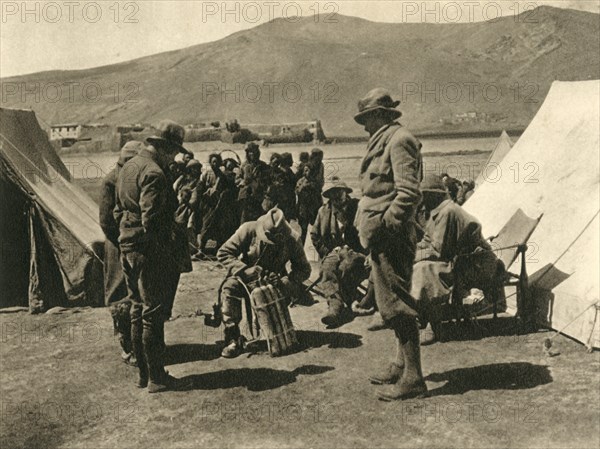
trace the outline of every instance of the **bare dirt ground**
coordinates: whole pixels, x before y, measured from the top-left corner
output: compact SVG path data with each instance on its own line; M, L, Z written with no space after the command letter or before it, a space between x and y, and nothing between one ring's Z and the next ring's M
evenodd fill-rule
M370 332L366 329L376 317L359 318L337 330L325 330L319 320L327 307L322 297L314 306L290 309L304 347L295 354L271 359L262 344L253 352L232 360L219 359L222 330L205 327L201 318L193 316L198 307L208 312L224 271L206 262L194 263L194 272L183 276L176 301L173 321L166 323L169 373L187 381L185 390L152 395L135 387L136 369L122 363L107 309L91 309L33 316L26 313L0 314L2 334L1 357L1 448L67 448L299 447L325 448L338 447L595 447L600 447L600 353L588 354L583 346L559 335L554 340L555 358L543 352L543 340L555 334L547 332L510 336L512 322L506 318L495 325L485 320L458 339L459 329L447 328L451 341L422 348L424 371L431 396L426 399L392 403L379 402L375 396L377 388L367 381L368 374L391 360L394 349L391 330Z

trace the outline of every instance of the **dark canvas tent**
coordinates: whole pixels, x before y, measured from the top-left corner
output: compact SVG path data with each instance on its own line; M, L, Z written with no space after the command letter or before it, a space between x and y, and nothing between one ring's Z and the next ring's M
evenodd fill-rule
M0 307L17 306L29 306L32 312L42 312L54 306L85 305L99 305L103 304L102 257L103 234L98 223L98 207L80 188L72 183L70 174L58 156L38 122L33 111L0 108L0 234L2 241L0 283Z

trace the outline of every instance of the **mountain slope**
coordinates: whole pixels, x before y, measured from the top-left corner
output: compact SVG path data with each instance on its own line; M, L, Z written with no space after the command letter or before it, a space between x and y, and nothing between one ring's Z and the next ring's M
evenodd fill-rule
M525 127L539 107L553 80L580 80L600 78L600 16L592 13L546 7L540 7L529 17L507 17L496 21L464 24L383 24L346 16L337 16L337 23L324 23L311 17L292 23L280 19L232 35L218 41L113 65L78 71L54 71L4 79L2 106L31 107L45 120L51 122L102 122L116 124L158 121L163 118L171 118L185 124L236 118L242 123L272 123L302 121L320 117L327 135L359 134L363 131L352 120L358 98L375 86L387 87L401 101L406 123L415 130L457 130Z

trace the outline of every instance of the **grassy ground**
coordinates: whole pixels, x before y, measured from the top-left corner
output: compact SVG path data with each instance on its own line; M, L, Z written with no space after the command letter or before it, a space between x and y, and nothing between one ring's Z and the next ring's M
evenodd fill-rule
M521 336L507 335L512 327L509 319L493 327L489 321L451 341L423 348L422 356L430 398L405 402L381 403L374 396L378 388L368 383L367 374L388 362L393 352L392 331L367 332L366 328L376 317L359 318L337 330L325 330L319 320L327 306L321 297L316 305L290 309L304 347L299 352L280 358L270 358L260 343L253 352L232 360L219 359L222 330L205 327L201 318L193 316L197 309L209 310L224 271L206 262L199 262L181 280L172 321L166 324L169 372L187 382L186 390L150 395L134 386L136 371L120 362L118 344L113 335L107 309L91 309L33 316L26 313L0 314L3 341L0 347L2 418L0 425L1 448L112 447L315 447L598 447L600 431L599 381L600 354L588 354L583 346L558 335L552 348L561 354L550 358L543 353L543 340L551 335L545 332ZM457 329L448 328L448 335L457 337Z

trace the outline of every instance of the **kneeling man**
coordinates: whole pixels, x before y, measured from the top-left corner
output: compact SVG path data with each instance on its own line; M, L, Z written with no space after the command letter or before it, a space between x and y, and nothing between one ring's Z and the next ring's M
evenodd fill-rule
M274 207L256 221L247 222L241 225L233 236L222 245L217 254L217 259L230 269L222 288L222 312L225 329L225 347L222 352L222 357L231 358L238 356L243 348L239 326L242 318L242 300L247 298L248 292L257 286L260 278L270 282L275 282L288 295L310 276L311 268L299 239L292 231L281 210ZM291 265L291 272L287 272L285 267L289 261Z

